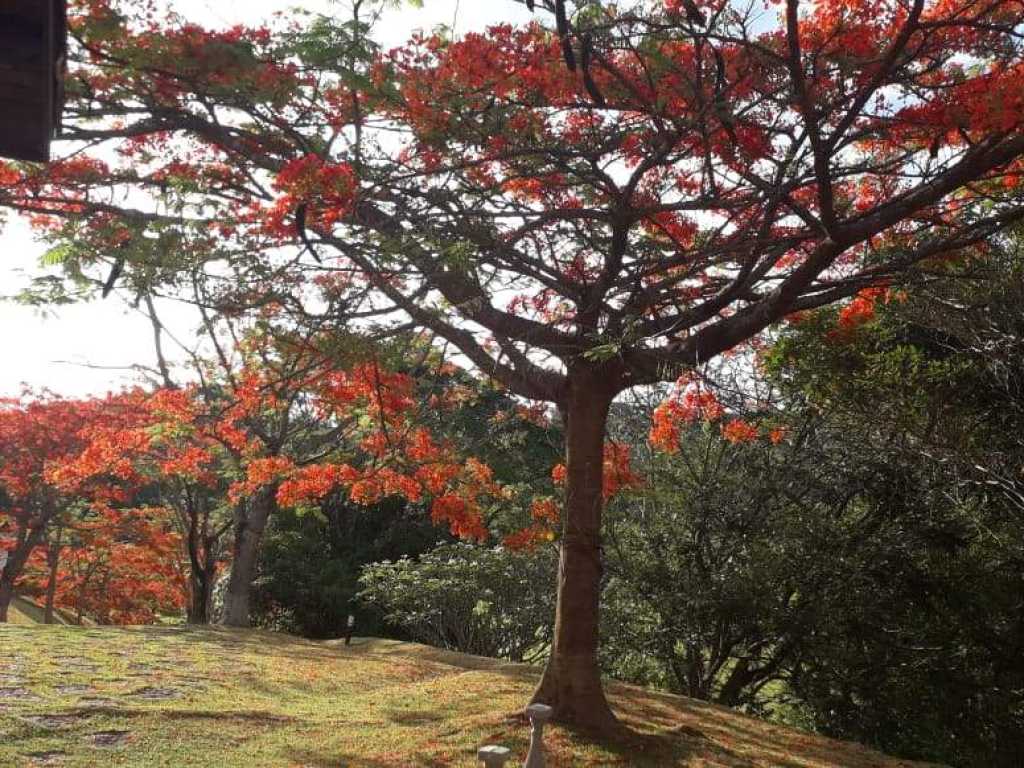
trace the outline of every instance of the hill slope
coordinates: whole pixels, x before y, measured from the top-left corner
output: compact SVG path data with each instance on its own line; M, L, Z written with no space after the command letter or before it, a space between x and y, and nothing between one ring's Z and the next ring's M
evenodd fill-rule
M487 742L511 746L522 764L529 728L515 712L525 702L536 679L536 670L414 645L380 640L357 640L349 649L335 643L317 643L270 633L204 629L154 628L126 629L0 625L0 765L215 767L475 766L475 748ZM596 745L556 727L547 737L549 765L714 766L752 768L762 766L884 768L913 765L862 748L767 724L710 705L617 684L611 688L613 703L627 723L642 732L630 745Z
M31 600L20 596L14 596L9 609L9 622L18 625L34 625L43 623L44 608ZM55 624L74 624L74 617L68 612L58 608L55 612Z

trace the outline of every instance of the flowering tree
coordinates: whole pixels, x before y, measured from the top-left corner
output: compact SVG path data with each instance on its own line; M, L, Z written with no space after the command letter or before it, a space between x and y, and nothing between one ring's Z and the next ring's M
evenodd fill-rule
M45 592L47 613L51 614L55 607L71 610L80 624L85 616L99 623L123 625L152 623L161 615L178 614L186 600L185 577L179 566L181 542L174 531L171 510L150 508L118 508L103 505L89 510L71 525L62 529L60 538L47 542L45 550L37 549L27 565L21 586L27 592Z
M26 396L22 399L0 401L0 549L6 553L6 563L0 570L0 622L6 621L15 586L22 576L26 566L43 545L54 526L70 526L74 514L84 503L80 497L67 493L53 480L52 473L61 463L76 455L85 445L84 431L97 420L115 424L124 413L116 398L89 400L70 400L49 396L35 398ZM101 490L92 500L105 501L111 497Z
M233 524L231 515L222 511L223 498L230 480L226 478L224 458L228 455L216 440L224 435L225 424L216 420L202 421L201 402L193 392L164 388L153 392L138 390L125 397L131 398L136 418L123 423L97 423L84 433L82 449L51 470L51 479L68 494L89 497L104 488L115 488L130 506L142 499L157 499L162 504L160 517L172 520L178 550L170 552L169 562L177 565L180 572L188 574L188 617L191 622L206 623L217 567L226 559L222 540ZM97 568L109 566L108 553L96 551L92 545L100 541L96 534L85 535L79 530L74 548L74 568L63 579L80 585L68 593L84 598ZM139 510L137 517L150 519L153 510ZM108 522L111 529L117 527L108 514L96 523ZM94 523L88 531L105 527Z
M388 53L373 47L365 20L312 19L290 26L212 31L147 12L132 16L109 0L78 3L66 133L77 151L46 169L0 165L0 197L7 206L29 213L58 245L50 258L81 274L107 263L102 282L143 292L179 286L179 275L217 260L239 287L221 292L218 309L235 312L277 300L300 322L418 325L516 395L557 405L567 430L557 619L551 657L535 698L553 704L560 719L598 728L614 728L596 666L605 423L611 401L628 388L668 381L765 331L786 315L858 296L862 312L879 288L897 286L909 273L927 274L1024 217L1020 183L1024 94L1019 28L1024 14L1018 2L958 0L784 0L774 14L719 1L528 2L536 23L498 26L457 40L430 34ZM750 437L740 423L730 429L737 440Z
M444 388L424 403L417 402L414 378L388 369L375 357L345 366L321 346L323 339L271 335L265 329L240 340L221 365L210 365L217 375L198 384L130 394L138 415L131 423L97 424L87 431L85 448L50 473L66 492L87 496L112 485L126 496L155 495L174 512L185 555L182 570L190 573L189 620L206 623L218 566L231 563L222 622L234 626L248 626L250 597L263 531L277 508L316 504L329 494L345 492L355 504L372 505L391 495L430 507L432 519L463 538L483 539L487 534L484 511L490 499L504 498L487 465L474 457L464 458L453 443L435 436L429 416L458 406L460 399L454 387Z

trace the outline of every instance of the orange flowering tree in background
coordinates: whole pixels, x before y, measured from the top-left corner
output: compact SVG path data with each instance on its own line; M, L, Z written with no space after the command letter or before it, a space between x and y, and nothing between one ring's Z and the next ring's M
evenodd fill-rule
M264 498L267 508L314 506L331 494L344 493L354 504L372 506L387 497L399 497L410 503L427 505L434 523L448 526L453 534L464 539L486 539L485 510L492 501L504 498L504 491L494 479L492 470L483 461L462 455L456 445L437 436L430 425L434 410L445 406L441 400L417 401L414 377L387 369L375 359L342 369L325 363L308 371L300 393L291 393L288 403L301 406L302 413L276 423L291 423L295 432L256 451L251 442L241 454L240 476L228 489L228 498L235 503L242 499ZM281 415L287 403L265 385L253 401L265 421L268 412ZM246 591L255 573L255 556L265 517L256 531L251 525L251 547L233 554L232 576L238 573L239 554L252 557L245 583ZM225 616L227 624L247 623L248 615L236 622Z
M596 661L607 413L615 397L633 387L675 381L687 371L765 332L788 315L852 298L851 323L876 296L995 236L1024 216L1020 185L1024 91L1019 29L1024 13L1018 2L954 0L792 0L746 10L728 3L639 0L617 3L537 0L531 24L506 24L460 38L421 35L399 50L381 51L362 20L313 19L249 29L213 30L107 0L79 1L71 11L75 46L68 81L67 156L46 169L2 165L1 204L28 214L55 246L49 258L74 273L139 293L180 292L188 274L222 280L214 310L238 314L276 302L292 320L330 334L354 323L382 330L415 326L517 396L555 404L565 425L566 446L557 617L551 656L535 699L554 705L559 719L605 730L617 726L602 692ZM487 489L486 473L366 477L338 462L316 472L263 465L296 502L339 481L365 493L431 491L434 514L474 534L474 488ZM727 422L729 439L750 440L751 426ZM421 462L448 463L424 441ZM452 497L443 486L454 481L467 492ZM366 442L367 456L386 448ZM396 431L384 418L380 434Z
M488 536L480 503L490 497L500 497L501 491L489 467L474 457L462 458L452 443L438 440L417 416L423 406L415 401L414 379L408 374L385 372L375 363L366 363L346 372L338 372L318 384L315 394L317 407L328 423L353 422L352 442L341 449L346 454L364 457L358 466L342 461L321 461L302 467L290 462L277 463L273 469L280 481L277 500L288 507L316 501L337 488L346 488L352 502L370 506L386 496L397 496L413 503L428 501L433 522L448 525L453 534L462 538L482 540Z
M250 596L263 530L278 507L313 506L333 493L344 493L354 504L371 506L388 496L427 506L435 523L447 525L456 537L481 540L487 537L485 507L507 496L484 461L462 455L454 442L436 436L436 412L459 408L460 398L448 389L420 403L413 376L388 370L377 358L356 362L347 369L314 339L303 341L296 337L265 332L253 332L232 350L238 365L210 366L217 376L186 387L132 393L139 416L130 424L94 425L84 450L51 474L70 493L87 494L113 483L124 495L153 496L173 514L183 547L181 571L189 573L189 620L201 624L209 620L212 594L219 566L230 564L222 622L238 627L250 624Z
M455 537L480 541L488 537L487 513L497 503L509 500L510 493L495 480L492 469L481 459L463 454L462 447L443 436L437 414L457 410L462 402L457 386L443 387L426 399L412 375L393 369L375 353L362 360L358 352L349 351L345 365L313 339L293 348L287 340L278 359L261 358L262 366L250 365L236 381L247 385L230 389L236 405L225 413L240 441L233 456L227 498L236 507L256 500L258 517L250 514L236 530L224 622L233 625L247 625L249 598L261 536L270 514L279 507L313 507L334 494L343 494L356 505L372 506L391 496L427 508L434 523L447 526ZM232 616L232 605L244 601L244 608ZM425 346L426 355L433 357L430 345Z
M216 439L218 422L214 422L213 435L195 427L199 419L199 405L194 392L161 388L153 392L137 391L130 394L137 417L126 423L97 423L85 433L83 449L51 472L52 479L67 493L90 497L99 488L115 487L121 495L135 503L148 499L160 502L159 516L176 532L177 549L169 552L170 560L155 570L175 565L179 573L187 574L188 620L205 624L218 566L226 559L222 539L232 526L231 515L223 512L226 481ZM97 584L95 570L110 567L108 553L91 552L89 544L97 537L78 534L74 568L65 578L78 587L69 589L68 594L86 596L88 586ZM140 517L150 519L154 510L140 510ZM115 527L117 520L106 521Z
M49 551L38 549L29 561L21 587L27 593L46 592L48 605L68 610L80 624L84 616L101 624L129 625L154 623L161 615L179 615L186 601L186 579L180 568L180 538L175 531L169 509L137 508L119 509L103 506L93 510L65 532L58 544L61 548L60 556L51 560ZM54 571L51 562L58 563Z
M47 549L58 552L61 546L59 537L51 538L57 529L67 530L75 527L82 516L87 516L91 505L101 507L123 500L121 490L99 483L89 497L67 492L54 477L64 462L72 460L86 445L88 428L97 423L115 424L131 416L131 411L118 398L71 400L48 395L36 397L27 394L19 399L9 399L0 403L0 548L6 553L6 564L0 571L0 621L6 621L10 603L27 565ZM46 570L52 572L56 567L51 559Z

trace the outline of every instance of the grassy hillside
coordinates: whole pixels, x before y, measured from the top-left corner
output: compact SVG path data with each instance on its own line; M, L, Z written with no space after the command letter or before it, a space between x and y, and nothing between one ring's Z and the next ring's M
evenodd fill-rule
M202 766L212 768L394 766L473 766L475 749L483 743L503 743L525 756L528 727L515 711L523 705L536 679L536 670L414 645L380 640L357 640L349 649L334 643L317 643L271 633L169 628L123 629L0 625L0 766ZM598 745L555 727L548 737L550 766L590 765L758 767L837 766L887 768L912 765L862 748L770 725L710 705L625 686L612 687L613 703L628 723L642 733L629 743Z
M24 597L15 596L10 606L8 619L10 623L18 625L34 625L43 623L44 611L43 607ZM75 623L73 616L66 611L58 609L54 616L56 624L71 624Z

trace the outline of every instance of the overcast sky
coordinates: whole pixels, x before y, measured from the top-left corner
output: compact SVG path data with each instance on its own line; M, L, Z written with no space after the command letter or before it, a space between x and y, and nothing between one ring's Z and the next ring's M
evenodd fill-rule
M122 368L137 362L153 364L152 335L146 318L113 296L106 300L52 310L45 316L33 309L0 301L0 397L18 394L23 383L35 388L47 388L64 395L102 394L135 380L135 374ZM389 11L379 30L379 39L387 46L400 45L413 31L455 22L458 33L481 28L489 23L525 18L527 10L506 0L425 0L424 8ZM329 0L281 1L267 0L175 0L174 8L185 17L210 26L253 23L274 13L298 5L318 10L340 12L346 4ZM26 225L12 216L5 225L0 225L0 295L13 295L26 284L29 276L43 273L37 262L44 249L34 241ZM165 305L159 309L163 320L186 343L193 331L194 319L187 307Z

